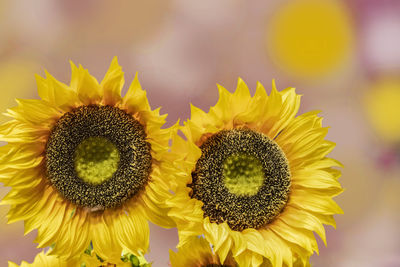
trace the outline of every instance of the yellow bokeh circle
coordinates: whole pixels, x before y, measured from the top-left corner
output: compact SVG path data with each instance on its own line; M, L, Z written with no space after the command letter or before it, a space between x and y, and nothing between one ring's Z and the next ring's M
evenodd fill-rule
M377 134L386 141L392 143L396 143L400 142L400 78L384 78L374 83L365 96L365 102L366 113L371 124Z
M344 62L348 59L352 48L353 31L350 16L345 6L340 1L326 0L294 0L285 4L273 15L268 23L267 36L267 46L270 57L277 65L294 76L300 76L307 78L321 77L341 67Z

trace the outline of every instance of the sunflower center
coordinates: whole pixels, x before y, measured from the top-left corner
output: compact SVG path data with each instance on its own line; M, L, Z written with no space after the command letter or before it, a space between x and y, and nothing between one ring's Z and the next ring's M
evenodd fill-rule
M150 144L146 140L146 136L144 128L139 122L126 112L116 107L106 106L91 105L82 106L64 114L58 121L53 128L46 146L46 168L47 176L51 183L66 199L80 206L96 209L104 209L118 206L140 192L148 182L151 169L152 160Z
M264 181L264 173L262 165L260 161L252 155L241 153L228 156L223 165L223 171L224 185L228 188L229 192L236 195L245 196L251 196L256 194L261 187Z
M209 137L201 146L202 153L192 173L192 183L188 185L192 190L191 197L203 202L204 217L209 217L210 222L220 223L227 222L231 229L239 231L249 228L259 228L271 222L282 210L286 205L289 195L291 180L288 162L283 152L278 145L264 134L248 129L233 129L221 131Z
M78 175L84 182L95 184L100 184L112 177L118 168L118 166L120 159L118 150L115 145L108 140L102 137L89 137L89 138L80 143L75 151L75 169Z

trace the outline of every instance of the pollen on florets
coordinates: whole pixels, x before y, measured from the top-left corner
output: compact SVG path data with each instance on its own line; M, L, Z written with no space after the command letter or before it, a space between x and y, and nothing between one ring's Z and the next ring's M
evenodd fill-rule
M103 209L118 206L141 190L147 184L151 170L152 159L150 145L146 140L145 128L133 117L121 109L109 106L90 105L82 106L64 114L58 121L52 130L45 151L47 177L51 183L65 198L78 205L90 208Z
M270 222L279 214L286 204L289 195L291 180L288 162L284 154L277 144L265 135L246 128L242 129L223 130L207 138L201 146L202 155L197 162L195 169L192 173L192 183L187 186L192 188L192 197L203 202L204 217L209 217L210 221L218 223L227 222L232 229L240 231L249 228L258 228Z

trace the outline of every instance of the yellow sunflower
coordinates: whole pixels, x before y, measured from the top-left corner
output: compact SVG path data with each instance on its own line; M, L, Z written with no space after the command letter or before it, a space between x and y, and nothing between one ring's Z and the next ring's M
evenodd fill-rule
M13 119L0 126L0 140L9 143L0 148L0 182L13 188L2 200L2 204L9 204L8 223L23 220L25 225L25 234L37 228L37 247L54 246L50 253L67 260L78 257L91 243L96 254L104 260L120 259L122 249L140 256L147 251L149 243L149 231L148 220L164 227L173 226L173 222L166 215L166 207L163 203L164 195L168 194L168 187L164 177L163 163L172 129L161 129L167 115L159 116L159 109L151 110L145 92L141 87L136 75L125 96L121 97L121 90L124 84L124 75L115 57L101 84L81 66L77 67L71 62L72 76L70 85L63 84L46 72L46 78L37 77L39 100L17 100L18 106L7 110L6 114Z
M119 261L111 263L105 261L98 257L89 249L78 258L71 260L63 260L53 255L49 255L50 250L46 253L43 251L37 254L33 262L29 263L23 260L20 265L13 262L8 262L8 267L68 267L109 267L113 266L122 267L148 267L152 265L148 264L144 257L140 256L139 257L128 253L123 255Z
M221 262L218 256L214 252L211 245L202 237L193 237L188 240L183 246L179 248L178 252L174 252L170 249L170 263L171 267L201 267L205 266L220 267L218 266L227 267L237 267L239 266L233 257L231 252L228 254L224 262ZM271 263L268 259L264 258L261 266L266 267L270 267ZM298 259L293 263L293 267L299 267L304 266L302 261ZM307 262L306 267L308 267L311 265Z
M342 212L341 208L331 199L343 191L339 182L340 171L332 168L342 166L339 162L326 156L334 148L335 144L324 139L329 129L321 127L322 118L317 116L318 112L314 111L296 117L300 103L300 95L296 95L294 87L277 92L274 83L270 96L259 82L255 94L252 98L245 82L239 79L236 91L232 94L219 85L219 99L216 105L207 113L191 105L191 117L181 129L186 139L174 135L171 156L177 170L172 185L175 195L168 203L173 207L168 214L176 221L180 240L179 246L183 246L192 236L203 235L211 244L222 263L231 251L239 266L259 266L267 259L272 266L291 266L295 263L301 266L308 264L308 259L318 248L313 232L317 233L326 244L324 224L335 226L333 215Z
M68 261L64 261L59 258L55 256L49 255L43 251L39 253L38 253L32 263L29 263L25 261L22 261L20 265L17 264L13 262L8 261L8 267L19 267L17 266L24 267L67 267L71 266L76 267L80 266L80 259L77 259ZM82 263L87 264L83 260ZM90 266L92 265L88 265L86 266Z

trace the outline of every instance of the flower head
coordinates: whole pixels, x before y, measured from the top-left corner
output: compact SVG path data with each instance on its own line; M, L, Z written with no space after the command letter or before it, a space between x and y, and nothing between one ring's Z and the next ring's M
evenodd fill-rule
M343 192L338 179L341 172L331 167L342 166L339 162L326 156L334 148L335 144L324 139L328 129L321 126L322 118L318 117L316 112L310 112L296 117L300 103L300 98L292 87L278 92L274 84L270 96L259 83L255 95L251 98L249 90L244 82L239 78L238 86L233 95L219 85L220 96L217 104L206 113L192 105L190 118L181 129L187 141L175 134L171 156L177 170L172 185L176 195L168 203L173 207L169 214L177 223L180 240L179 246L184 246L193 236L203 235L212 246L222 263L231 252L239 266L258 266L267 262L273 266L307 265L309 258L318 248L313 232L315 232L326 242L324 224L336 226L332 215L343 212L331 198Z
M13 119L0 126L0 140L9 143L0 148L0 180L4 185L12 187L8 195L2 200L2 204L9 204L8 223L23 220L25 224L25 234L37 228L38 232L36 240L40 247L54 246L50 253L65 259L77 258L91 243L96 254L104 260L119 260L123 249L137 255L147 252L149 240L149 231L148 220L165 227L173 226L173 222L165 216L167 209L162 200L164 195L169 194L162 174L169 171L163 169L164 156L167 151L171 129L161 129L167 115L159 116L159 109L151 110L145 92L141 87L136 76L124 97L120 96L124 82L124 75L115 57L101 84L81 66L78 67L71 63L72 72L71 83L67 85L58 81L46 72L46 78L37 77L39 100L31 100L19 99L17 107L9 109L6 114Z
M13 262L9 262L8 265L10 267L74 267L110 267L114 266L123 267L149 267L152 265L147 262L143 256L136 256L132 254L128 253L124 254L118 261L108 262L105 261L96 255L91 249L87 249L80 257L70 260L64 260L56 256L50 255L51 249L46 252L43 251L37 254L33 262L29 263L23 260L20 265Z

